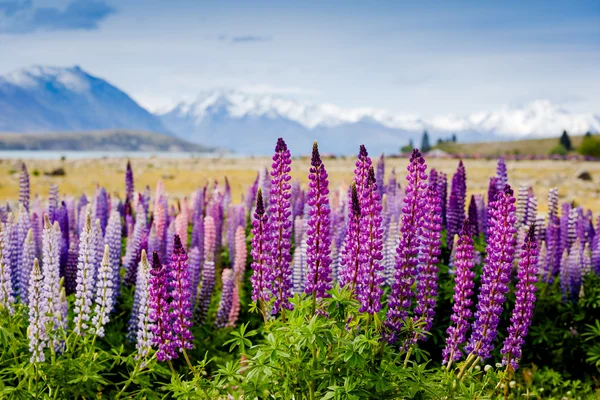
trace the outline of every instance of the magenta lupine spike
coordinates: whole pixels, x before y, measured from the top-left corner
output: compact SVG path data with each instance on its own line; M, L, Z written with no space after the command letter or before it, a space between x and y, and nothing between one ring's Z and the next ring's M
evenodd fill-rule
M262 189L258 189L257 200L252 223L252 249L251 253L253 261L251 265L253 272L251 279L252 285L252 300L256 302L266 302L270 300L271 286L271 271L270 267L271 253L271 248L270 231L268 222L268 218L265 212Z
M371 166L361 204L360 241L360 251L361 257L359 271L357 279L356 296L361 303L361 307L358 311L373 314L380 312L381 307L381 303L380 299L383 292L384 276L384 268L382 263L383 257L383 231L381 227L382 219L381 214L382 210L381 199L377 187L375 175Z
M308 270L306 278L305 293L313 296L316 300L327 296L326 292L332 288L330 249L331 242L330 225L330 214L328 180L328 175L319 153L317 142L313 143L311 166L309 172L309 190L307 196L307 203L310 207L307 232L307 244L306 261Z
M426 331L430 331L435 313L435 309L437 297L438 279L437 275L438 271L437 266L441 252L441 213L440 200L436 191L430 186L427 192L424 214L421 243L421 247L419 252L417 269L418 273L415 315L423 320L425 323L422 329ZM415 337L422 341L426 339L426 335L419 335Z
M48 319L47 315L50 311L44 300L43 278L37 257L35 258L32 266L32 270L29 281L28 303L29 305L29 326L28 330L29 344L29 349L32 354L30 360L31 363L40 362L45 362L44 348L47 347L48 339L47 331Z
M466 171L461 159L456 172L452 177L451 190L448 201L447 216L447 222L448 236L451 237L458 233L465 218L466 192Z
M222 275L222 280L223 284L222 289L222 294L215 322L215 326L218 328L223 328L227 323L232 304L232 299L234 287L234 280L233 273L231 269L228 268L223 270Z
M214 220L212 216L206 216L204 220L204 226L205 236L204 240L205 250L204 249L205 258L202 270L202 280L195 313L197 322L200 323L204 322L207 315L210 304L215 283L215 260L216 236Z
M25 239L23 246L21 260L21 266L19 270L19 295L22 302L28 305L28 293L29 281L34 261L36 259L35 244L33 238L33 232L30 228Z
M385 324L388 330L388 341L394 343L397 339L397 333L403 325L408 313L411 304L411 300L414 295L412 288L415 278L418 261L417 257L419 250L427 191L427 176L426 172L427 166L424 159L418 150L414 149L411 156L410 163L408 167L407 184L405 188L406 195L404 201L400 242L396 251L397 255L396 260L394 282L388 302L389 307Z
M246 266L247 252L245 229L240 225L236 230L235 241L236 254L234 262L234 289L232 297L232 302L231 309L228 316L228 321L226 326L230 327L234 327L238 318L240 310L240 303L239 292Z
M383 153L382 153L376 165L376 182L378 190L378 193L383 200L383 196L385 193L385 183L384 179L385 175L385 158Z
M61 234L58 222L51 226L48 215L45 215L44 222L44 228L42 236L43 247L42 252L43 259L42 262L42 269L44 280L44 302L47 304L51 314L52 330L57 329L59 325L60 311L61 307L60 300L60 285L59 266L60 242Z
M549 221L558 216L558 188L554 187L555 188L550 188L548 194L548 217Z
M592 269L598 276L600 273L600 217L598 217L596 231L596 233L593 238L591 247L591 251L592 255L591 256Z
M476 201L474 195L472 195L470 201L468 209L468 219L472 235L477 236L479 235L478 212Z
M169 270L167 266L161 264L158 254L154 251L152 269L150 272L149 287L150 321L152 325L153 343L157 350L156 354L158 361L163 361L177 358L177 353L175 349L174 339L169 311L169 307L170 299L169 295L170 289Z
M30 192L30 180L27 168L24 162L21 166L19 186L19 202L25 209L29 214Z
M191 294L190 299L192 312L195 308L197 299L198 291L198 287L200 283L201 269L202 262L200 256L200 250L196 247L192 247L189 253L189 270L191 287L190 288Z
M358 158L355 164L354 175L355 173L355 180L359 197L359 201L361 201L365 191L367 183L369 170L372 164L372 162L364 145L360 145L359 153Z
M504 340L504 345L501 351L503 355L503 365L511 365L514 371L518 368L518 364L521 358L521 350L528 332L531 323L536 297L535 295L536 289L538 262L538 245L534 233L534 225L531 225L529 229L528 234L522 249L519 265L518 280L516 294L516 299L508 330L509 336Z
M291 229L292 225L290 205L290 192L291 186L289 182L291 178L289 174L291 170L291 155L283 139L279 137L272 160L271 183L269 217L270 237L272 241L271 254L271 266L273 279L271 289L275 300L272 309L273 315L282 310L293 308L289 300L292 296L292 273L290 265L291 261Z
M514 226L516 221L514 193L508 184L504 190L496 195L496 201L490 206L491 222L489 229L490 237L486 248L487 254L483 267L481 288L478 298L477 310L475 314L475 321L472 327L472 333L466 351L482 359L490 358L493 347L493 342L497 335L497 328L508 288L508 284L510 280L510 273L514 258L516 230Z
M136 292L139 296L139 306L138 310L136 339L137 359L145 357L149 352L152 346L153 333L154 325L150 319L150 295L149 291L150 267L145 250L142 250L142 254L138 274L136 285Z
M507 183L508 185L508 179L507 168L504 160L501 156L498 160L496 172L496 187L498 192L503 191Z
M142 204L138 204L136 211L136 219L133 233L131 239L131 244L127 247L125 256L123 260L123 264L126 270L125 283L131 285L135 283L137 272L137 268L141 254L142 247L141 249L142 242L147 226Z
M348 226L346 235L342 247L342 251L341 262L342 268L340 272L339 280L341 286L348 286L352 292L355 291L360 263L360 231L361 211L357 188L354 182L349 191L349 200L350 206L348 209Z
M96 200L95 219L99 219L103 235L104 235L108 221L109 215L109 211L108 196L105 188L100 188L97 194Z
M460 360L462 353L460 347L466 340L466 335L469 329L469 321L473 314L471 309L473 302L475 272L473 270L474 247L469 228L469 223L465 221L460 233L457 244L453 249L456 253L454 263L455 268L454 303L452 308L453 312L451 317L452 325L448 327L446 345L442 353L443 360L443 364L451 363Z
M13 305L15 301L14 296L10 263L10 239L8 233L9 233L3 223L0 223L0 310L7 309L11 315L14 311L14 307Z
M170 297L172 298L170 311L170 315L176 349L182 352L186 349L193 349L193 336L190 329L192 325L192 316L190 296L191 297L188 258L179 236L177 234L174 239L174 252L171 258L170 276L171 284L170 283L171 291Z
M75 323L73 331L82 336L86 335L89 328L88 324L91 318L92 308L92 302L94 295L94 266L96 259L96 245L92 227L90 212L86 213L86 222L80 238L79 247L79 256L77 272L77 283L75 297L76 297L74 310L75 314L74 324Z
M109 315L113 308L113 274L110 263L110 253L109 246L105 244L103 255L98 273L98 278L95 299L94 316L91 322L95 334L100 337L104 337L105 332L104 327L109 321Z
M134 183L134 178L132 169L130 161L128 159L127 163L125 177L125 189L126 200L130 203L132 203L135 190Z
M112 300L114 305L115 304L120 291L120 276L121 254L121 240L122 230L121 217L119 213L116 209L113 209L110 214L107 226L103 244L109 246L109 262L111 270L113 296Z
M187 242L188 235L187 230L188 226L187 221L185 214L181 213L180 212L175 219L175 229L176 235L180 237L184 251L187 245Z

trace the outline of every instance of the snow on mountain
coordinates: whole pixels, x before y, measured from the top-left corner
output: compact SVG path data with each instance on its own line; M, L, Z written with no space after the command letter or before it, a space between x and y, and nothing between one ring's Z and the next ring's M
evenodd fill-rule
M83 131L118 128L160 132L168 132L159 119L140 106L125 93L102 79L90 75L77 66L69 68L34 66L16 71L0 77L0 131L23 132L21 133L60 131Z
M274 95L254 94L236 90L217 90L200 94L194 102L177 104L173 109L161 115L162 122L174 133L192 141L229 147L242 152L265 152L264 147L247 138L261 138L261 142L277 137L277 132L272 132L274 127L293 136L295 140L307 147L314 140L329 142L336 147L329 149L335 152L353 151L361 142L376 142L374 151L394 151L412 138L416 139L424 129L428 130L433 138L446 136L456 132L462 140L491 140L500 136L507 138L558 136L564 129L576 135L589 131L600 132L600 116L589 114L572 114L546 100L535 101L522 107L506 107L498 111L478 112L465 116L443 115L425 119L413 114L395 114L388 111L372 108L345 109L332 104L314 104Z

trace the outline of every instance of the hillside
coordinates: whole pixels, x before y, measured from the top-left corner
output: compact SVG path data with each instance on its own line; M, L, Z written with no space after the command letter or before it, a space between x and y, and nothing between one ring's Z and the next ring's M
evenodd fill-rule
M193 144L178 138L156 133L142 131L120 130L107 130L103 131L52 133L37 134L0 133L0 150L40 150L51 151L56 150L69 151L155 151L178 152L213 152L217 149L197 144Z
M484 142L466 143L443 143L435 147L439 149L451 154L462 154L486 156L525 155L532 155L547 156L553 148L557 146L559 142L559 138L548 138L544 139L536 139L505 141ZM570 136L573 148L575 148L581 144L583 136Z

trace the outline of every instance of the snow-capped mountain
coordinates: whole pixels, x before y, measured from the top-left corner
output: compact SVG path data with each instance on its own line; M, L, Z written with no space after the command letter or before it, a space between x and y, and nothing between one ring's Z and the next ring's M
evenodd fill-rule
M77 66L67 68L36 66L22 69L0 77L0 131L20 132L25 133L59 131L81 131L118 128L160 132L166 133L167 130L158 118L140 106L125 93L102 79L92 76Z
M274 142L277 137L282 136L300 148L309 149L313 140L319 140L321 148L334 153L354 152L360 143L369 143L372 152L394 152L411 138L418 139L423 130L428 130L433 138L447 137L452 133L457 133L461 141L490 140L500 137L511 139L522 137L547 137L558 136L563 129L575 134L600 131L600 116L589 114L571 114L546 100L535 101L520 108L506 107L497 111L479 112L464 116L444 115L426 119L410 114L396 114L383 110L371 108L346 109L330 104L313 104L279 96L250 94L234 90L219 90L200 94L196 100L190 103L181 103L160 116L165 126L175 134L191 141L226 147L245 153L265 153L264 143Z

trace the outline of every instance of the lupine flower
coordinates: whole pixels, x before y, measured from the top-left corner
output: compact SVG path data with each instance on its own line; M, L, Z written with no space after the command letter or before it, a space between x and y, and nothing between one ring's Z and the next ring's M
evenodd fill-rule
M251 278L252 286L252 300L256 302L260 301L265 302L269 301L271 290L271 271L269 267L271 256L271 249L270 232L267 214L266 216L263 200L262 189L258 189L257 200L252 225L252 249L251 253L253 260L251 266L253 273Z
M487 211L483 195L481 194L475 194L474 197L477 210L477 224L478 234L484 233L488 227L486 227L487 221Z
M472 235L477 236L479 235L478 212L476 201L474 195L472 195L470 201L468 209L468 222L469 220Z
M153 210L153 220L156 227L156 232L159 239L159 243L161 244L161 248L159 251L155 249L158 252L159 256L164 258L164 240L166 232L167 226L167 201L166 197L164 193L164 189L163 185L160 180L157 184L155 198L155 202Z
M292 223L290 219L291 214L290 205L290 187L291 155L283 139L279 138L276 147L272 165L269 216L270 239L272 240L271 255L271 267L273 279L271 288L274 299L272 313L276 314L283 309L292 309L289 299L292 295L291 270L290 266L291 258L290 252L291 244L291 231Z
M447 179L447 174L440 172L438 172L437 183L437 188L438 194L440 198L441 203L442 225L443 229L447 227L447 192L448 188Z
M232 304L228 319L227 326L233 327L238 319L240 308L240 303L239 292L246 266L247 253L245 229L241 225L236 229L235 242L236 254L234 262L234 291L232 297Z
M453 175L452 180L450 196L448 201L447 220L448 233L450 237L452 237L459 232L465 217L466 191L466 172L462 160L459 163L456 173Z
M399 243L399 236L398 221L391 221L388 228L387 237L385 244L385 253L384 258L385 272L385 276L387 285L391 287L394 283L395 263L395 259L396 249Z
M14 311L13 305L14 303L14 295L12 283L12 278L10 264L10 239L7 231L3 223L0 222L0 309L7 309L11 315Z
M208 212L213 218L215 226L216 243L215 251L222 246L222 237L224 218L223 201L224 197L219 190L218 192L215 181L215 191L214 191Z
M364 145L361 145L359 151L358 158L356 162L354 171L357 190L359 197L359 201L361 201L363 197L366 190L367 183L369 170L372 164L372 162Z
M515 251L515 230L514 225L516 220L513 191L508 184L505 189L497 195L490 208L491 216L491 223L489 228L490 238L486 248L487 254L483 268L481 290L478 297L478 302L470 340L466 348L467 351L483 359L489 358L493 349L493 342L497 335L497 328L508 288L508 284Z
M186 216L182 213L180 213L175 219L175 229L176 235L180 237L182 244L183 247L186 248L187 244L188 232L187 234L188 225Z
M51 184L48 196L48 204L47 213L50 219L51 223L54 223L56 216L56 212L58 208L58 186L55 184Z
M169 313L169 305L170 299L169 294L170 290L169 281L169 271L166 265L161 264L158 254L154 251L152 269L150 272L149 288L150 320L152 324L153 343L157 348L156 354L158 361L163 361L177 358L176 346L174 342L175 338L172 331L171 320Z
M473 303L472 296L474 293L474 282L475 274L473 270L474 245L470 234L468 221L465 221L461 230L457 244L453 249L456 253L454 261L455 268L454 303L452 308L453 312L451 319L453 325L449 326L447 330L447 336L446 346L442 352L443 364L460 360L462 353L460 346L466 341L466 337L469 327L469 321L472 316L472 312L471 307Z
M192 316L190 296L191 297L188 258L180 239L179 235L175 235L174 242L174 251L171 257L170 275L171 283L171 296L172 300L171 304L170 315L174 335L173 339L177 348L181 353L185 349L189 349L193 348L193 337L190 329L192 325Z
M491 220L491 207L493 202L495 201L496 195L499 192L498 187L498 177L493 177L489 179L488 194L488 203L486 220L486 230L484 233L487 241L489 238L489 232L488 232Z
M102 228L102 234L104 235L108 221L109 215L108 195L105 188L100 188L97 193L96 200L95 218L100 220L101 230Z
M32 354L30 360L31 363L40 362L45 362L44 348L47 346L48 338L47 332L48 318L47 314L52 311L48 308L48 304L44 300L43 276L39 265L38 258L34 259L33 268L30 276L28 297L29 309L29 326L27 331L29 339L29 349Z
M113 305L115 304L120 291L120 275L121 253L121 243L122 227L121 218L117 210L113 209L110 214L104 239L104 245L109 245L109 261L113 285L112 287L113 293Z
M103 253L104 253L104 241L101 228L100 220L96 219L92 227L93 243L95 243L95 256L93 265L94 267L94 282L97 280Z
M139 294L139 304L137 322L136 348L138 352L137 358L143 358L148 354L152 346L154 325L150 318L150 303L149 292L150 266L147 257L146 251L142 249L142 253L136 284L136 294Z
M68 212L65 201L63 201L60 206L57 210L56 215L56 221L58 222L61 232L61 238L60 261L60 268L61 276L64 276L68 256L69 242L69 235ZM26 216L27 220L29 221L29 216Z
M29 214L30 192L30 180L27 168L25 163L21 163L21 168L19 186L19 202L25 209Z
M529 188L526 213L524 219L524 225L529 226L533 223L534 225L537 218L537 198L533 194L533 189Z
M569 254L566 248L562 254L560 265L560 284L561 290L563 294L563 300L567 300L570 296L571 290L571 269L569 265Z
M44 279L44 300L52 317L50 320L55 330L59 326L58 322L60 317L60 286L59 263L60 246L61 234L58 222L51 226L48 215L45 215L44 222L44 228L42 236L43 248L42 252L43 258L42 267L42 271Z
M498 160L496 172L496 187L498 192L503 191L507 183L508 185L508 181L507 168L504 160L501 156ZM493 197L489 199L493 199L496 197Z
M331 270L330 247L331 243L330 226L330 216L328 180L328 175L319 153L317 142L313 143L311 166L309 176L309 190L307 196L307 203L310 207L307 232L306 230L307 242L306 262L308 269L305 288L305 293L313 295L316 300L327 296L326 291L331 289ZM373 181L374 187L376 191L376 186ZM378 210L381 211L381 205ZM379 224L381 220L379 215Z
M293 292L299 294L304 292L306 269L306 255L308 247L306 239L306 235L303 228L295 230L296 236L299 238L295 241L296 245L293 254L293 265L292 276ZM303 217L297 217L296 221L297 225L305 225Z
M500 352L504 355L503 360L503 365L511 365L514 371L518 368L518 364L521 357L521 349L528 331L532 319L534 306L536 300L535 291L536 291L538 255L537 244L534 233L534 227L532 224L529 229L528 234L522 249L519 265L518 279L515 304L511 318L508 330L509 335L505 340L503 348Z
M212 294L215 283L215 260L214 262L216 243L216 237L214 219L210 216L206 216L204 220L204 225L205 236L204 240L205 250L204 252L206 256L202 270L202 279L200 292L198 298L196 309L196 319L199 323L204 322L210 305Z
M361 211L357 188L354 182L349 191L349 202L351 205L348 211L348 229L342 247L342 254L341 261L342 269L339 278L341 286L350 286L350 291L354 291L357 281L360 263L360 231Z
M64 282L66 291L69 294L75 293L76 289L76 285L78 260L78 251L75 243L72 243L68 253L67 264L65 268L65 278Z
M23 269L22 258L23 252L22 254L23 247L27 234L31 227L30 217L28 213L21 204L19 207L19 213L16 226L12 232L11 245L11 264L13 285L13 289L19 293L20 289L19 284L19 279L20 273L19 271Z
M95 334L100 337L104 337L104 327L109 321L109 315L113 307L113 272L110 263L110 254L109 245L104 245L104 253L100 265L98 275L98 279L95 298L95 303L94 316L92 319L92 324Z
M126 270L125 282L130 285L135 282L137 274L137 268L141 254L141 246L143 237L147 228L142 204L138 204L136 211L136 220L132 237L131 238L131 245L127 246L126 253L123 262L123 264Z
M222 279L223 285L222 290L222 294L215 322L215 326L219 328L223 328L227 323L232 304L232 298L234 287L234 278L232 270L228 268L223 270L222 275Z
M198 247L192 247L189 253L189 270L191 287L190 288L191 294L190 299L192 312L195 308L197 299L198 287L200 283L201 266L202 262L200 258L200 252Z
M383 231L381 228L382 219L381 214L382 209L381 202L376 183L375 174L371 166L361 204L360 248L361 257L356 292L357 298L361 303L361 307L358 311L374 314L380 311L381 307L380 299L383 292L384 274L384 268L382 264L383 256L382 252L383 248Z
M385 184L384 180L385 172L385 160L383 152L379 159L376 166L376 182L378 190L379 195L383 200L383 196L385 193Z
M388 330L388 341L392 343L397 340L397 333L403 325L408 313L411 303L411 299L414 295L411 288L414 283L418 261L417 257L419 250L427 191L427 178L425 161L418 150L414 149L412 153L408 170L406 192L404 203L401 230L401 239L396 252L395 275L391 293L388 302L389 307L385 324Z
M33 238L33 230L29 229L25 240L23 246L21 260L21 267L19 271L19 295L22 302L28 305L28 295L29 281L34 261L36 259L35 244Z
M76 297L74 310L75 314L75 323L74 332L80 335L86 335L89 328L88 323L91 317L91 312L92 302L94 295L94 266L96 258L96 245L94 236L92 230L92 224L89 210L86 215L86 223L84 229L81 234L79 246L79 255L77 275Z
M165 254L167 258L170 258L174 250L174 237L176 234L175 224L175 220L173 218L169 224L168 226L166 235L165 239L167 242L165 245Z
M554 216L548 223L545 234L546 254L545 260L540 257L543 272L542 277L542 281L549 283L553 283L554 277L558 272L560 267L560 260L561 256L560 249L560 227L558 217Z
M38 258L41 254L42 242L42 238L43 222L40 218L38 214L34 212L31 216L31 222L33 233L33 238L35 245L35 253Z
M128 159L127 163L125 177L125 184L126 192L125 190L126 199L130 204L133 200L133 196L135 191L134 184L134 178L132 169L130 161Z
M555 188L550 188L548 194L548 217L549 221L554 218L558 216L558 188L554 187Z
M427 195L424 212L421 245L418 258L419 263L417 267L418 274L417 285L417 305L415 309L415 315L424 320L425 324L422 329L426 331L430 330L432 325L435 309L437 294L437 274L438 270L437 265L441 251L441 231L440 200L434 188L430 186L426 194ZM423 341L427 337L421 334L418 338Z

